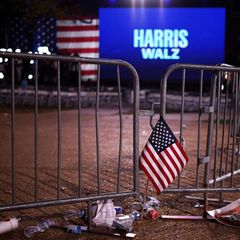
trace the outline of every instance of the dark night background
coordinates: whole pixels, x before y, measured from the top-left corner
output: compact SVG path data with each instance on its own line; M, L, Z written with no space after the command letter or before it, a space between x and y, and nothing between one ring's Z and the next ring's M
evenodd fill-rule
M28 24L33 29L37 18L42 16L55 17L67 17L76 18L80 16L87 17L91 16L98 17L99 8L106 7L116 8L119 7L190 7L225 7L227 14L226 20L225 53L225 63L231 64L236 66L240 66L240 10L240 2L235 0L214 0L210 1L204 0L146 0L88 0L41 0L43 1L35 0L1 0L0 5L0 25L1 29L0 36L0 48L8 48L8 40L9 36L6 34L9 24L10 19L17 16L19 17L23 17Z
M225 62L235 65L240 65L240 47L239 49L240 41L240 5L239 1L229 0L194 0L196 1L188 0L149 0L145 1L135 0L87 0L44 0L40 1L36 0L2 0L0 4L0 22L1 26L0 47L6 47L6 38L5 33L8 26L9 19L14 16L24 16L30 24L34 24L34 19L40 16L50 16L54 17L61 16L97 16L99 7L133 7L131 6L140 7L226 7L227 11L225 58Z

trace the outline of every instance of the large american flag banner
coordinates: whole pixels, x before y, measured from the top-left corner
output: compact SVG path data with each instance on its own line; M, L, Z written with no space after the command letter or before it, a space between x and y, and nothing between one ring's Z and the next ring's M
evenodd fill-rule
M75 56L87 57L94 58L99 58L99 20L95 18L88 19L86 18L84 19L74 19L76 20L68 19L63 19L57 20L56 24L57 30L57 36L56 41L59 53L68 54ZM87 79L95 80L97 75L97 65L91 64L81 64L81 72L83 80L89 80Z
M165 190L173 181L180 173L188 161L189 159L182 147L167 124L163 117L160 117L147 142L140 156L140 169L143 170L157 191L159 193Z
M99 22L98 18L88 18L70 19L66 18L56 19L52 17L39 17L35 24L35 29L31 26L23 19L19 17L11 18L10 26L8 30L8 45L14 50L18 48L23 52L31 51L36 52L40 46L47 46L49 50L52 54L60 54L92 58L99 58ZM92 64L81 64L81 75L83 80L95 80L97 75L97 66Z

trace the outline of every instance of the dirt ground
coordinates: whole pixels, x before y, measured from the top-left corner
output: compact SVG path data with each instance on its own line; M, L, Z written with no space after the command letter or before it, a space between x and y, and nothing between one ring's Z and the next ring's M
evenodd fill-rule
M38 200L47 200L56 199L56 187L58 183L57 175L58 159L59 153L61 157L60 170L60 198L76 196L78 189L78 150L77 124L78 114L77 110L63 110L61 114L61 151L59 152L57 113L55 109L41 109L39 113L38 132L38 175L39 179L38 194ZM240 228L225 226L212 220L171 220L163 219L149 220L144 218L134 223L132 232L137 234L135 239L177 239L184 240L188 239L203 240L217 239L221 240L230 239L235 240L240 239ZM16 109L15 161L16 173L16 204L34 201L35 193L34 187L35 181L34 115L32 109ZM119 119L117 110L109 109L102 109L99 114L99 157L101 164L100 170L101 192L110 192L116 190L116 170L118 166L119 140ZM97 192L96 148L95 113L89 109L83 109L81 114L82 172L82 181L81 188L83 196L88 196ZM1 240L27 239L23 233L25 227L37 224L42 219L53 219L61 221L64 211L86 207L85 203L79 203L27 209L16 211L6 211L0 212L0 219L7 217L20 216L19 229L0 235ZM11 115L9 109L4 108L0 110L0 195L0 206L10 205L12 200L11 159ZM131 191L133 178L133 165L132 161L133 149L133 123L131 111L124 109L123 122L122 161L120 167L120 191ZM197 200L193 200L186 197L187 193L165 193L158 196L150 183L148 190L148 194L160 200L160 212L164 215L185 215L202 216L204 210L200 207L196 207ZM183 173L181 182L182 186L194 186L196 176L196 162L197 136L196 114L186 114L184 122L185 150L191 159ZM58 239L117 239L117 237L97 234L84 233L80 236L65 232L63 229L51 228L45 232L36 234L32 239L43 239L47 240ZM139 154L146 143L151 131L148 117L141 117L139 133ZM130 198L116 199L114 203L122 206L126 213L131 211L131 205L136 199ZM166 119L173 131L177 133L177 125L179 118L177 114L169 114ZM140 192L145 193L147 178L141 171L140 176ZM239 192L228 193L224 194L224 199L231 201L240 198ZM209 210L224 206L224 203L209 202ZM206 130L206 121L202 127L202 145L205 146ZM203 173L199 172L200 180L202 180ZM81 220L76 219L77 223L84 224ZM195 196L204 196L201 194L191 194ZM204 146L200 151L205 152ZM237 176L236 182L240 182ZM217 198L220 195L212 195ZM173 187L177 184L175 180Z

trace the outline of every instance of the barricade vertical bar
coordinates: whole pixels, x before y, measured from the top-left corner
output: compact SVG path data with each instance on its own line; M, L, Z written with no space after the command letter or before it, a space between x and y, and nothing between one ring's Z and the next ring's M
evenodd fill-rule
M230 106L230 114L229 123L230 121L229 128L229 141L228 145L229 147L232 143L232 148L229 148L229 151L227 155L226 164L226 170L225 174L229 174L231 179L231 166L233 164L229 164L229 158L231 158L231 163L232 163L234 156L234 150L235 146L234 146L232 141L233 141L234 122L235 115L234 110L234 102L235 104L234 94L235 80L233 77L232 82L232 88ZM231 181L230 179L230 183L229 186L231 185ZM230 170L230 174L229 172Z
M227 108L228 102L229 86L229 81L226 81L226 89L224 104L223 121L222 134L221 149L220 162L220 166L219 171L220 177L224 174L223 165L223 160L224 152L225 148L224 150L225 136L225 130L227 126L226 127L227 123Z
M139 82L139 77L137 72L132 66L131 68L133 75L134 83L133 81L134 93L134 98L133 113L134 111L133 118L133 137L134 141L133 143L134 147L133 148L134 168L134 191L137 193L139 193L139 87L140 89Z
M82 193L81 181L82 173L82 156L81 137L81 65L79 61L77 65L78 79L78 196L80 197Z
M122 109L122 104L121 91L120 72L119 65L117 65L117 74L118 90L119 112L120 122L119 145L119 150L118 167L117 185L117 193L119 193L120 189L120 174L121 170L122 152L122 144L123 130L123 126Z
M234 73L234 78L236 82L235 99L235 136L234 134L235 138L235 143L234 147L235 145L234 151L235 149L235 155L234 162L232 178L234 175L234 171L237 170L236 167L239 155L239 150L237 145L238 143L238 129L239 123L238 125L239 119L238 112L239 96L238 88L239 84L238 80L237 75L238 74ZM233 182L232 183L233 185Z
M220 158L219 175L220 178L223 174L224 175L223 167L223 163L224 147L225 134L226 122L227 104L228 95L229 87L229 81L226 81L226 86L224 102L223 120L222 133L221 147ZM220 192L219 195L219 200L220 202L223 201L223 194L225 193ZM223 72L221 70L221 84L224 84ZM221 181L220 186L223 187L223 181Z
M219 127L220 109L220 102L221 82L221 72L218 73L217 90L217 96L216 113L216 117L215 122L216 120L215 129L215 139L214 156L214 169L213 171L214 187L216 187L217 169L218 150L218 143Z
M234 74L236 78L236 114L235 112L236 116L236 144L235 142L236 146L236 159L235 166L234 170L238 170L237 169L236 167L238 162L239 156L238 140L238 136L239 120L239 93L238 89L239 91L239 86L238 75L236 74Z
M99 101L100 83L100 67L98 64L98 71L97 84L96 101L95 111L96 127L96 148L97 172L97 176L98 184L97 182L98 194L102 193L101 192L100 187L100 158L99 141L99 108Z
M239 161L240 145L240 139L239 141L240 133L240 100L239 102L240 96L239 97L240 92L240 88L239 75L240 74L236 73L237 77L238 86L237 90L238 92L238 96L237 105L238 103L237 110L237 142L238 140L237 152L238 154L237 155L236 170L238 169L239 165Z
M183 71L182 82L182 88L181 92L182 90L181 101L181 107L180 124L180 133L179 138L181 139L179 139L182 146L183 146L184 142L183 137L183 124L184 108L185 94L185 90L186 74L186 70L184 67ZM180 188L180 184L181 176L180 174L178 177L178 188Z
M229 115L228 122L229 120L228 131L227 147L226 152L225 167L225 173L223 174L227 174L228 170L228 160L229 152L230 140L231 136L232 122L232 106L230 106L229 111ZM232 97L231 95L230 98ZM227 102L228 104L228 99ZM230 92L230 89L229 90ZM232 103L232 100L231 101Z
M200 150L201 144L200 146L201 138L201 125L202 111L203 105L202 107L202 102L203 86L203 82L204 72L205 71L201 70L200 74L200 78L199 89L200 87L199 96L199 104L198 121L198 134L197 151L197 159L201 158L200 157ZM197 160L196 167L196 186L198 189L199 185L199 163Z
M207 135L206 154L206 156L210 157L211 149L211 141L212 137L213 121L214 113L212 110L209 114L208 124ZM211 82L211 89L210 102L210 106L213 107L214 107L215 94L216 90L216 76L214 76ZM208 188L209 184L209 180L210 164L211 163L207 162L205 163L204 174L204 187L207 188ZM208 208L208 192L205 192L204 195L204 211L206 214L206 212Z
M181 145L183 145L183 123L184 109L185 93L185 89L186 73L186 69L183 69L183 76L182 83L182 87L181 94L182 92L181 99L181 108L180 123L180 137L179 135L180 139L179 138Z
M236 124L237 118L236 120L237 104L237 81L235 73L234 76L234 84L235 90L234 88L235 94L235 96L233 100L234 100L233 105L233 110L234 108L233 115L233 145L232 149L231 166L231 187L233 187L233 180L234 164L235 156L236 150L235 152L236 144L236 126L237 128Z
M163 116L164 117L166 113L166 97L167 91L166 93L167 89L167 82L168 74L167 76L165 75L161 82L161 87L160 92L161 94L160 99L161 97L160 106L160 116Z
M11 76L12 80L11 97L12 101L11 102L12 107L11 108L11 133L12 151L12 205L15 205L16 201L16 165L16 161L15 156L16 158L15 145L15 136L16 132L15 127L15 60L13 57L11 60Z
M93 215L92 212L92 201L88 201L87 207L88 206L87 212L88 214L87 213L88 217L88 230L92 230L92 226L93 228L92 223L93 216L91 215Z
M61 85L60 80L61 82L60 73L60 62L58 59L57 64L57 83L58 101L58 117L57 115L58 123L58 152L57 169L57 199L60 199L60 179L61 161Z
M35 144L35 200L37 203L38 197L38 178L39 180L38 171L39 168L38 163L38 60L35 60L35 106L34 123L34 128L35 134L34 132L35 138L34 142Z

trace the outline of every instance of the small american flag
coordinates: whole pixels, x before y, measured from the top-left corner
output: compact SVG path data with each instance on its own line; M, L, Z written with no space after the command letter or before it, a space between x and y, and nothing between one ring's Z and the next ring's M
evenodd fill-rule
M182 147L165 121L162 116L160 117L146 145L141 154L140 159L140 167L145 173L156 189L158 193L163 191L172 183L175 178L181 171L188 161L188 157Z
M69 54L76 56L84 57L99 58L99 19L78 19L74 20L68 19L57 20L57 46L60 53ZM82 64L81 69L82 79L86 80L90 79L95 80L97 75L97 65L91 64Z

